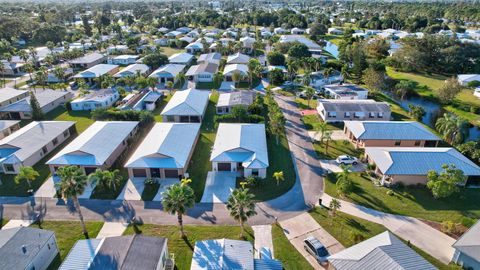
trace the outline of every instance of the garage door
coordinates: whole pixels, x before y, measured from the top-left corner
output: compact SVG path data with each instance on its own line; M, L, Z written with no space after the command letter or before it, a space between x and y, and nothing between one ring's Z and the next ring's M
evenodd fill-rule
M231 171L231 163L218 163L217 167L218 169L218 171Z
M165 177L168 178L178 178L178 170L165 170Z
M133 169L133 176L136 177L146 177L147 175L146 170L144 169Z

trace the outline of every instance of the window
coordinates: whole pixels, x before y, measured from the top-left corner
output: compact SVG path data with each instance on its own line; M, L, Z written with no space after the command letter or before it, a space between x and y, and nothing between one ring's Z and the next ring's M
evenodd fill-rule
M375 113L374 112L370 112L369 114L369 118L374 118L375 117Z
M14 172L15 170L13 165L11 164L3 164L4 168L5 171L10 172Z
M345 118L350 118L351 115L350 112L345 112L344 115Z
M381 112L378 113L378 118L383 118L383 113Z
M420 141L419 140L415 141L415 145L414 143L415 146L420 146Z
M58 144L58 139L56 138L55 137L52 141L52 142L54 146Z
M328 112L328 117L332 118L336 118L337 114L336 112Z
M42 148L42 153L45 154L49 151L48 150L46 146L45 146L43 147Z
M63 134L64 138L65 138L69 136L69 131L67 130L63 132Z
M394 143L395 146L400 146L401 145L401 141L395 141L395 145Z

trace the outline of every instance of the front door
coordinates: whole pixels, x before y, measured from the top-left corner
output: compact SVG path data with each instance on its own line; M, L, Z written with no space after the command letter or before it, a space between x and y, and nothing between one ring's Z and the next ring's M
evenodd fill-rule
M160 169L158 168L152 168L150 169L151 177L154 178L161 178Z

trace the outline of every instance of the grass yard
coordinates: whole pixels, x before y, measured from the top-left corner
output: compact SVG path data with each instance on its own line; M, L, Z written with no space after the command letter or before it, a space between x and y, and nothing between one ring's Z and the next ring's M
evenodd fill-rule
M329 214L327 209L316 207L310 211L310 215L328 232L344 246L349 247L357 243L353 239L353 235L361 235L360 238L366 240L387 230L383 225L375 223L353 216L340 212L338 212L336 216L332 218ZM462 268L454 264L446 265L444 264L420 249L412 245L411 247L424 258L438 268L442 270L460 269Z
M201 200L204 190L207 173L211 170L210 153L214 143L216 132L214 125L214 117L216 113L215 105L218 100L218 93L213 91L202 123L200 134L191 159L189 164L188 171L191 180L192 178L191 187L194 189L197 203Z
M304 270L313 269L309 263L296 249L289 241L283 232L283 229L278 225L273 224L272 227L272 237L274 252L274 257L282 262L284 269L291 270Z
M390 67L387 67L387 75L394 79L401 80L410 80L415 82L418 84L415 90L421 97L425 97L437 101L437 95L436 91L441 88L444 82L448 77L441 75L434 75L410 73L397 71ZM473 95L473 90L469 89L465 89L455 97L454 102L461 104L466 104L480 107L480 99L479 99ZM451 105L443 106L446 110L454 113L467 120L474 125L480 125L480 115L471 112L458 109Z
M388 96L383 93L376 93L373 95L373 99L380 102L385 102L389 104L391 109L391 115L394 121L414 121L414 119L410 117L410 116L406 110L404 109L390 97Z
M416 217L437 222L441 222L449 220L460 223L463 217L468 217L474 219L480 219L480 190L476 189L461 189L460 193L446 199L434 199L430 192L427 188L422 186L418 187L416 186L393 189L395 195L387 195L387 191L392 190L385 187L378 187L373 184L370 179L360 173L351 173L350 178L353 182L355 186L353 192L345 199L354 203L384 212ZM333 196L337 197L337 193L335 184L336 180L335 174L329 174L325 179L325 192Z
M296 102L299 109L304 110L312 109L315 110L317 106L317 101L313 99L309 101L308 99L300 98L296 98L295 101Z
M40 225L36 224L30 226L34 227L38 227L42 229L54 231L56 236L57 244L59 249L60 255L56 257L48 269L52 270L57 269L68 254L70 250L76 242L78 240L85 239L81 229L81 225L79 221L43 221ZM86 222L87 231L88 231L90 238L96 237L100 230L103 225L103 222Z
M172 95L168 94L168 95L161 99L158 103L155 109L152 113L156 122L162 122L162 117L160 114L166 105L169 101L171 99Z
M6 219L2 217L0 219L0 229L6 224L7 224L9 220Z
M95 122L91 117L90 111L67 111L65 107L60 106L46 114L45 117L47 120L66 121L76 121L76 128L78 133L82 132Z
M161 47L161 48L163 52L163 54L164 54L169 57L170 56L177 53L181 53L184 52L184 49L173 48L169 47Z
M196 240L219 239L223 238L234 239L239 239L240 231L240 226L185 226L185 230L187 235L187 240L181 238L178 226L167 226L146 224L138 226L138 227L142 234L149 236L164 237L168 237L168 248L171 256L174 253L176 269L190 269L191 261ZM247 240L253 242L253 232L249 227L245 234ZM123 235L127 235L135 233L134 228L130 225Z
M332 160L336 158L341 155L348 155L358 157L363 153L363 149L355 149L354 145L347 140L330 140L327 153L326 148L326 141L322 142L324 143L318 142L312 143L319 159L323 159Z

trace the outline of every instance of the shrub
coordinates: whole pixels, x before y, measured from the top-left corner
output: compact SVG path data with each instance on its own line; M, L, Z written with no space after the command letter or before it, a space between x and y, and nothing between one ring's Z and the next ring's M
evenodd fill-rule
M147 185L154 185L158 183L158 181L154 179L150 178L146 178L144 181L144 184Z
M443 221L441 225L442 227L442 231L446 233L455 234L459 232L458 228L458 224L453 222L454 221L447 220L445 221Z
M462 225L468 228L469 228L474 225L476 221L474 219L467 217L462 217L461 222Z
M389 190L385 193L390 196L394 196L395 194L393 190Z
M365 240L365 236L364 235L360 233L355 231L351 231L350 234L350 238L355 244L361 242Z

